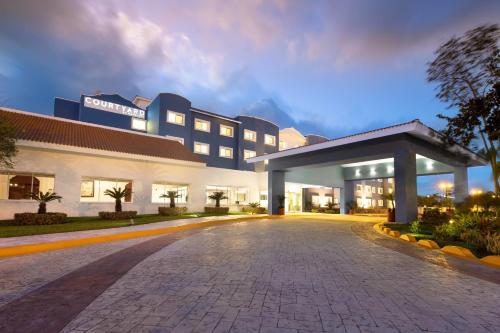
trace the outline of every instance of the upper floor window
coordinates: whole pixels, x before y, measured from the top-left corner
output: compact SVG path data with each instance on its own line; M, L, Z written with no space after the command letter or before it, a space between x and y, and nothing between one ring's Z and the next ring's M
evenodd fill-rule
M244 140L249 141L256 142L257 138L257 135L255 131L247 130L249 129L244 129Z
M200 154L209 155L210 149L210 148L209 144L205 143L198 142L194 142L194 152Z
M222 136L233 137L234 135L234 131L233 127L220 124L220 135Z
M209 121L196 118L194 126L196 130L207 132L210 132L210 123Z
M180 137L173 136L167 135L166 138L170 140L176 141L182 144L184 144L184 138Z
M170 123L179 125L184 126L185 124L185 116L184 114L168 110L167 111L167 122Z
M228 147L220 146L219 149L219 156L225 158L233 158L233 149Z
M31 199L31 193L48 192L54 192L54 187L55 179L53 175L43 175L27 173L0 173L0 199L17 200L27 200Z
M266 134L265 135L265 144L268 145L272 146L276 146L276 137L272 135Z
M251 150L244 150L244 159L246 159L251 158L256 156L256 152Z
M378 194L383 194L383 189L384 188L380 187L378 189Z
M361 192L363 188L361 184L357 184L356 186L356 190Z
M285 141L281 140L279 142L279 148L280 150L284 150L287 149L287 143Z
M146 121L143 119L136 118L132 118L132 122L131 127L135 130L146 131Z
M132 181L130 180L102 179L90 178L82 178L81 182L80 195L80 202L114 202L115 199L105 194L106 190L111 190L114 188L128 189L128 194L124 197L124 202L132 202Z
M365 186L365 192L368 193L372 193L371 188L372 190L371 186Z

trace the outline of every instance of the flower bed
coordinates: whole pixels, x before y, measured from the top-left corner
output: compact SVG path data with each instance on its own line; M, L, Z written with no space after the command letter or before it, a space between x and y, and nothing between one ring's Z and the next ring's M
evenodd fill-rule
M205 207L204 209L205 213L212 214L222 215L230 213L229 212L229 207Z
M101 219L112 220L129 219L133 218L137 215L137 211L121 211L119 212L99 212L99 216Z
M263 214L266 212L266 208L264 207L257 207L243 206L241 209L242 212L250 213L255 214Z
M187 207L158 207L158 211L159 215L168 216L173 216L182 215L186 213L187 213Z
M16 213L14 216L14 225L44 225L59 224L64 223L67 216L65 213L47 213L43 214L31 213Z

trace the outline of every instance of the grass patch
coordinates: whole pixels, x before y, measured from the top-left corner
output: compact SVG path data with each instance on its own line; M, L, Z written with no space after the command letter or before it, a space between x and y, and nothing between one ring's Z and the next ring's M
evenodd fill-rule
M120 227L126 227L131 226L130 219L120 220L103 220L98 217L69 217L66 219L67 223L51 225L34 225L18 226L14 225L13 220L6 220L0 221L0 238L47 234L91 230L96 230ZM134 225L139 225L167 221L200 217L214 216L213 214L199 213L189 213L184 215L174 216L162 216L155 214L138 215L134 220ZM235 212L227 215L250 215L249 213Z

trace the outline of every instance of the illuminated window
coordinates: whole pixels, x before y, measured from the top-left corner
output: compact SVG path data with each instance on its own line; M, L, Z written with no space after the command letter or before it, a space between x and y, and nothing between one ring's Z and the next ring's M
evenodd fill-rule
M371 193L371 186L365 186L365 192L367 193Z
M54 192L55 177L52 175L43 175L27 173L0 173L0 199L11 200L31 200L30 194L33 192L37 193L42 192Z
M371 193L375 194L376 192L377 194L376 188L377 187L372 187Z
M233 137L234 135L234 131L233 127L224 125L220 125L220 135L222 136Z
M210 132L210 122L205 120L199 119L196 118L195 121L194 126L196 130L207 132Z
M378 205L379 207L383 207L384 203L384 201L382 200L378 200Z
M225 197L228 198L220 201L221 205L243 204L247 203L248 199L248 190L246 187L228 186L206 186L206 204L215 204L214 200L210 199L209 196L216 192L223 192Z
M247 130L249 129L244 129L244 140L249 141L256 142L257 136L256 132L255 131Z
M279 149L281 150L285 150L287 147L287 143L285 141L281 140L280 139L279 145Z
M200 154L209 155L209 144L199 142L195 142L194 145L194 152Z
M219 149L219 156L224 158L228 158L232 159L233 157L233 149L228 147L220 146Z
M363 188L361 184L357 184L356 186L356 190L360 192L364 189Z
M173 136L167 135L166 138L170 140L176 141L182 144L184 144L184 138Z
M167 195L169 191L176 192L177 196L175 199L175 204L186 204L188 196L188 185L169 184L157 183L152 185L152 203L156 203L169 204L171 200L167 197L162 197L162 195Z
M185 124L185 118L184 114L168 110L167 113L167 122L170 123L179 125L184 126Z
M256 156L256 152L251 150L244 150L244 159L246 159L251 158Z
M276 144L276 137L272 135L266 134L265 135L265 143L266 145L275 146Z
M142 119L134 118L132 118L132 123L131 128L135 130L146 131L146 121Z
M383 194L383 189L384 188L380 187L378 189L378 194Z
M110 203L115 202L115 199L105 194L105 190L111 190L114 188L128 189L128 195L122 200L125 202L132 202L132 180L101 179L92 178L82 178L81 182L80 195L80 202L99 202Z

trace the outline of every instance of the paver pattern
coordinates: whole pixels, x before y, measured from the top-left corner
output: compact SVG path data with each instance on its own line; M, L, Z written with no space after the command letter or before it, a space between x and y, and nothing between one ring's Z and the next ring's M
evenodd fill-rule
M419 260L377 245L351 233L351 223L320 221L272 220L258 223L241 223L202 231L162 249L135 267L102 294L64 328L62 332L296 332L500 332L499 285Z

